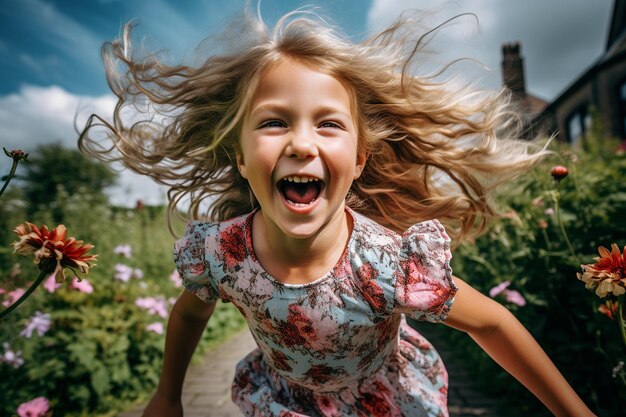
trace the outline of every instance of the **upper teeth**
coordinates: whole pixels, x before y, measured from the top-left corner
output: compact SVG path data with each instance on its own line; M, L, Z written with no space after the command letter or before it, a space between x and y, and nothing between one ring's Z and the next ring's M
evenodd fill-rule
M283 179L290 182L303 183L309 182L320 181L316 178L314 178L306 176L289 176Z

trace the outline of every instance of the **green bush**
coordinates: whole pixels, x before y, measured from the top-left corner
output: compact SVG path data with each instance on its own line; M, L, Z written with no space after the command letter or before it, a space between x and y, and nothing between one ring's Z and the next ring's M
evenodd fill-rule
M72 273L62 287L51 293L41 287L15 311L0 322L0 344L7 343L12 352L20 351L24 364L16 368L0 361L0 415L15 416L18 405L39 396L48 397L54 415L73 416L110 415L136 401L145 399L157 384L163 353L164 335L146 329L149 324L160 323L165 327L167 319L135 304L138 298L158 298L169 309L181 290L169 279L174 269L172 253L174 238L170 236L165 224L163 207L145 207L140 210L109 207L95 200L88 194L70 196L60 188L55 204L62 209L69 235L96 245L92 252L99 254L97 265L86 278L93 287L93 293L85 293L69 288ZM233 306L220 304L205 331L197 354L202 354L211 345L242 326L245 321ZM0 287L8 291L17 288L25 288L39 274L31 258L12 256L5 253L5 263L0 265ZM30 338L19 335L36 311L49 314L52 325L41 337L35 331ZM126 282L115 278L117 264L122 264L135 274ZM129 259L114 253L115 246L127 243L133 250ZM30 221L36 224L46 223L53 227L47 212L39 212ZM17 212L8 213L11 219L20 218L19 205L15 205ZM11 241L16 240L14 236L4 235L4 248ZM0 356L6 352L0 345Z
M612 297L600 299L576 278L582 264L593 264L599 246L610 247L613 242L624 248L626 241L626 156L615 152L616 144L606 139L590 138L588 149L577 153L562 145L555 156L538 167L518 183L503 192L498 201L505 207L507 214L497 221L486 234L473 242L460 245L453 257L453 271L485 294L500 282L511 281L510 289L520 291L528 303L520 307L499 296L494 297L509 308L531 332L577 392L598 415L610 417L620 415L626 404L626 387L623 370L619 371L618 362L625 359L625 347L622 342L617 322L598 312L599 305ZM484 387L508 402L508 415L549 415L534 397L486 356L479 347L461 333L453 332L448 336L464 356ZM558 164L569 167L569 175L558 183L550 175L551 167ZM559 221L558 208L563 227Z

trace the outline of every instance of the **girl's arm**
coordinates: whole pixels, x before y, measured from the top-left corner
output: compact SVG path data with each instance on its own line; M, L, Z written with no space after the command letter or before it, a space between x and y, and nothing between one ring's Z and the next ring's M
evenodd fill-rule
M455 282L459 288L445 324L468 333L493 359L527 388L556 416L594 416L565 379L525 327L504 307L495 301L485 296L455 276Z
M143 417L155 417L159 416L178 417L183 415L181 399L182 389L184 379L188 365L207 323L215 308L216 303L207 304L191 293L185 290L175 303L169 318L166 335L163 366L158 386L156 391L143 413Z

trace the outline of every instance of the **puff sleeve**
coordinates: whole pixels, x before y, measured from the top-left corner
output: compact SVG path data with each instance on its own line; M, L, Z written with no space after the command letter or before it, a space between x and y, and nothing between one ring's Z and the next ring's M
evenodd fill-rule
M188 223L184 236L175 242L174 249L174 260L178 271L182 279L182 282L185 288L202 300L208 303L214 303L219 297L219 291L216 280L211 272L210 266L207 261L206 252L207 236L216 226L212 224L195 221Z
M434 322L441 322L446 319L455 296L457 288L452 278L450 243L450 239L441 223L437 219L416 224L403 233L401 241L402 245L399 258L400 266L395 284L395 310L417 320L422 320Z

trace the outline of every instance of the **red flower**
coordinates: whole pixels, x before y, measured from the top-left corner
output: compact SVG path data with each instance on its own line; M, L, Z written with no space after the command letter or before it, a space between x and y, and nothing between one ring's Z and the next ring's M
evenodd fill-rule
M619 304L615 301L608 301L604 304L601 304L598 309L598 311L613 320L615 314L617 313Z
M85 255L88 251L92 249L93 245L84 243L72 237L66 238L66 229L64 225L59 225L49 231L45 225L40 228L26 221L26 225L19 225L14 230L20 239L12 244L15 253L26 255L34 254L34 263L38 265L40 270L46 273L55 275L55 281L60 282L65 279L64 268L79 269L82 273L87 274L90 268L96 265L88 262L97 259L97 255Z
M568 175L568 169L564 166L558 165L560 166L556 166L551 169L551 174L554 179L558 181L559 181L564 178Z
M223 254L226 265L231 268L245 259L246 254L245 250L246 244L244 237L245 235L242 226L235 224L222 231L220 235L220 248Z
M3 149L6 155L13 159L17 161L23 160L27 160L29 154L26 153L22 150L17 149L9 151L7 151L5 147Z
M617 244L613 243L611 253L604 247L600 246L598 249L600 257L593 258L598 262L594 264L581 265L584 274L577 273L578 279L586 283L585 287L589 289L596 289L596 294L601 298L610 293L616 296L626 293L626 245L623 249L622 254Z

